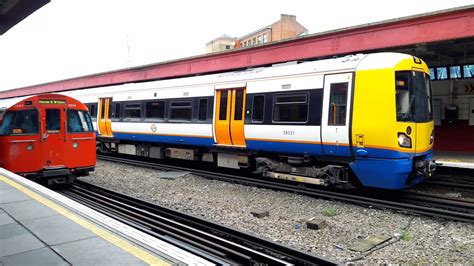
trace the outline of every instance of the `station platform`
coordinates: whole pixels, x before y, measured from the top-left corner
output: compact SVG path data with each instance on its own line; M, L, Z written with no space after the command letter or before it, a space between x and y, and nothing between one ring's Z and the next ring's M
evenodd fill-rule
M440 166L447 167L461 168L470 169L474 169L474 152L458 152L438 151L434 151L434 158L437 164L438 163L442 165Z
M167 265L178 264L209 265L209 262L188 252L161 240L145 234L129 226L95 211L34 182L0 168L0 265Z

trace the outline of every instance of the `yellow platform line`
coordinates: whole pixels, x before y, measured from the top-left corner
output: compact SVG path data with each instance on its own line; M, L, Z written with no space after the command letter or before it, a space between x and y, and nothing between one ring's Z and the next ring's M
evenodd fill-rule
M137 247L105 230L90 222L48 199L25 187L12 180L0 175L0 181L6 183L27 195L44 205L54 210L58 213L66 217L104 239L112 244L129 253L141 260L150 265L170 265L172 264L142 249Z

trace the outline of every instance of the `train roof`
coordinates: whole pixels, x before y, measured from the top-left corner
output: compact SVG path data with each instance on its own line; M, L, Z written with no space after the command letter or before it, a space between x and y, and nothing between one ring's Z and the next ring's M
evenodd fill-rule
M37 98L48 99L61 99L78 103L82 105L83 104L79 101L69 96L57 93L53 93L55 94L43 94L31 96L26 96L15 98L5 99L1 99L0 102L0 110L6 110L19 103L26 100L33 100Z

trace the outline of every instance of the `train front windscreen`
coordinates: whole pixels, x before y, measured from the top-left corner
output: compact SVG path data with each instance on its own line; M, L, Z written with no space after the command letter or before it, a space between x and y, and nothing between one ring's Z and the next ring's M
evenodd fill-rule
M433 121L433 111L431 93L430 76L423 72L413 71L399 71L395 73L396 96L397 120L399 122L408 122L423 123Z

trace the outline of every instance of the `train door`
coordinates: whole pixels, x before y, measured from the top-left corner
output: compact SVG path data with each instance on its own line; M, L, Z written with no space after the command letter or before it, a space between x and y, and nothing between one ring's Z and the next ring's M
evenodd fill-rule
M111 126L111 108L112 98L108 97L109 98L99 98L98 110L97 119L97 127L99 134L100 137L111 137L113 136Z
M65 111L65 105L56 107L57 105L47 104L41 113L42 129L41 139L42 143L42 151L45 159L44 168L64 167L66 162L64 154L64 146L66 145L67 137Z
M324 155L339 156L350 156L350 122L351 96L353 73L345 73L341 74L326 75L324 83L323 110L322 114L321 135Z
M245 93L245 87L241 88L217 89L215 94L214 131L215 140L217 145L232 146L245 147L246 145L244 134L244 118L246 94Z

